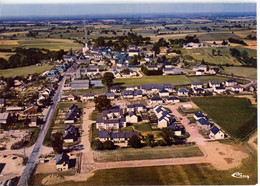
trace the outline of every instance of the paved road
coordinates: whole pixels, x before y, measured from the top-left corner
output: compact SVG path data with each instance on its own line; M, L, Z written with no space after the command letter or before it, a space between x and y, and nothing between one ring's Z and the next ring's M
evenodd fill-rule
M43 126L40 132L31 154L26 165L26 166L20 179L18 185L25 186L27 185L28 179L32 172L36 164L36 162L40 154L39 153L41 148L43 144L43 141L48 130L53 115L56 107L60 99L61 95L62 87L64 86L65 80L65 79L64 77L59 84L59 86L53 99L53 105L51 105L46 117L46 122ZM64 76L65 77L66 73L65 74Z

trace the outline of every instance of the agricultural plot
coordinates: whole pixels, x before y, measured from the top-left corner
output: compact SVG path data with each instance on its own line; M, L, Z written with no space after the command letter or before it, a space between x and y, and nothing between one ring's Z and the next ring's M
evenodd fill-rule
M229 38L240 39L242 38L237 35L233 33L232 35L232 31L220 31L218 32L207 32L204 34L198 35L198 39L201 41L218 41L227 40Z
M81 95L90 93L97 94L101 94L106 92L107 91L105 87L99 87L93 88L93 87L89 89L84 89L72 90L64 92L63 96L64 95L68 95L70 94L77 95Z
M8 77L18 76L22 76L24 75L37 73L40 74L53 68L53 65L44 64L40 66L38 66L34 65L25 67L21 67L10 69L0 70L0 72L1 76Z
M218 97L214 97L192 98L192 101L204 112L225 130L229 134L233 137L236 138L242 139L249 135L253 131L257 128L257 109L251 105L250 99L225 96L220 96Z
M234 74L235 76L239 76L252 79L256 80L257 78L257 70L256 68L242 67L224 67L224 70L222 70L223 73L228 74Z
M139 86L143 84L159 84L170 83L174 85L182 85L189 84L191 83L189 79L184 75L163 76L162 75L160 76L144 76L140 78L133 78L115 79L114 82L115 84L119 84L123 86L127 86L130 85L135 86Z
M123 148L112 151L94 151L94 157L95 161L102 162L124 161L135 160L156 159L176 158L187 157L203 156L203 153L197 146L193 145L191 146L183 146L161 147L156 147L152 148L150 147L146 147L139 149L135 149L129 148L125 149Z
M215 76L192 76L188 77L191 82L193 82L208 83L210 81L225 82L225 81L230 79L230 78L219 76L213 75ZM242 80L234 78L234 79L240 83L243 83L244 84L249 82L245 80Z
M212 55L212 48L201 48L199 49L195 49L187 50L187 54L193 57L195 60L202 61L203 58L205 61L206 62L216 64L227 64L227 63L231 65L241 65L241 63L235 59L235 58L230 55L230 48L220 48L215 50L220 50L221 54L222 55L217 55L217 52L215 52L215 55Z

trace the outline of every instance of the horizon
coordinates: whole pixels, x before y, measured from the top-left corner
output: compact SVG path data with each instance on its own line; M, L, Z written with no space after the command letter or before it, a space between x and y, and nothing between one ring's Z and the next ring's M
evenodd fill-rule
M165 15L172 14L170 15L183 14L217 14L221 13L230 14L240 14L247 13L256 14L256 3L167 3L157 4L153 3L147 4L141 3L143 4L15 4L4 4L0 5L1 17L27 17L31 16L36 17L62 17L66 16L70 17L75 16L91 16L114 15L147 15L151 14L158 15L158 14Z

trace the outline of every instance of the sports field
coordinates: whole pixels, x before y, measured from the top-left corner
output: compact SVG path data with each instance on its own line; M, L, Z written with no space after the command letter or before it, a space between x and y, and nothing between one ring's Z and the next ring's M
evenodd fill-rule
M21 67L10 69L0 70L0 76L8 77L19 76L30 74L39 73L39 74L49 70L54 67L53 66L53 65L44 64L40 66L38 66L34 65L25 67Z
M225 130L230 135L235 138L243 139L249 134L256 129L257 125L257 109L251 105L250 100L246 98L242 98L227 96L220 96L216 97L197 97L192 98L192 101L204 112Z

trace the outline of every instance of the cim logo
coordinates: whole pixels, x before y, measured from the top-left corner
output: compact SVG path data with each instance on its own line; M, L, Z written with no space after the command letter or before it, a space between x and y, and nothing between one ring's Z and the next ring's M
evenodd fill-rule
M244 178L249 179L249 175L243 175L242 173L236 172L231 175L231 176L235 178L244 179Z

